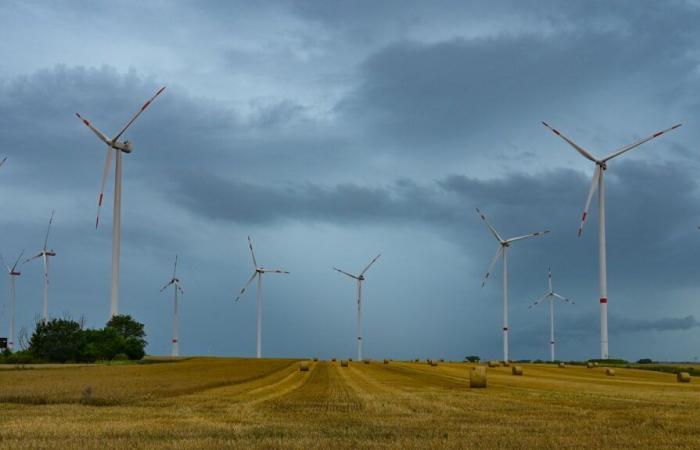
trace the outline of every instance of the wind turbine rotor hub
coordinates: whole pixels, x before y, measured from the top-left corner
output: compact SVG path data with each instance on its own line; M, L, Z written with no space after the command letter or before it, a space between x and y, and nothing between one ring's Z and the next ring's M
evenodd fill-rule
M132 151L132 147L131 142L127 140L123 142L115 141L111 144L111 147L117 150L121 151L125 153L131 153Z
M607 163L604 161L596 161L596 165L598 165L603 170L607 170Z

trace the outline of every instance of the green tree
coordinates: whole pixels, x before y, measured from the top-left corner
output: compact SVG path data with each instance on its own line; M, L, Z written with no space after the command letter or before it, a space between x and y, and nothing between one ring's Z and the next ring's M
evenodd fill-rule
M106 328L114 329L123 339L123 343L121 349L116 353L125 353L131 359L141 359L145 354L145 347L147 343L145 339L146 334L144 330L144 325L136 321L129 315L115 315L106 323Z
M37 358L48 361L55 362L77 361L81 359L82 353L83 339L81 327L78 322L68 319L53 319L49 321L42 321L37 324L36 328L29 341L29 351Z

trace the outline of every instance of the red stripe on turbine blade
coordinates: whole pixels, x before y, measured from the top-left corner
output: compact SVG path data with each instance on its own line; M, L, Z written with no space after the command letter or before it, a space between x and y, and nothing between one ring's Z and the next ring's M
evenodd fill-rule
M102 205L103 197L103 193L100 193L99 195L98 206L101 206Z
M177 343L179 341L177 339L173 339L172 341L173 343Z
M582 222L585 222L587 216L587 212L585 210L582 215Z
M607 298L600 298L600 303L603 304L607 304L608 300Z
M665 133L663 132L658 132L653 135L654 138L659 136Z
M142 106L141 111L142 109L142 111L146 109L149 105L152 102L148 101Z

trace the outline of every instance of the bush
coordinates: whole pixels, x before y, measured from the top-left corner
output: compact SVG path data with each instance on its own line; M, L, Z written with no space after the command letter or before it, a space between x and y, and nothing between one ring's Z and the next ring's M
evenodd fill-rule
M68 319L53 319L49 321L42 321L38 323L29 343L29 352L36 357L43 360L62 363L68 360L80 360L83 341L82 331L79 323Z
M473 363L477 363L480 361L480 357L475 355L465 356L465 361L467 361Z
M637 362L637 364L652 364L653 362L653 360L648 358L642 358L644 359L639 359Z
M29 350L23 354L18 353L7 356L0 356L0 362L21 363L35 362L37 359L43 362L94 362L100 360L137 360L144 357L146 344L144 326L127 315L119 315L113 317L103 329L83 329L79 323L69 319L54 319L38 323L29 343Z

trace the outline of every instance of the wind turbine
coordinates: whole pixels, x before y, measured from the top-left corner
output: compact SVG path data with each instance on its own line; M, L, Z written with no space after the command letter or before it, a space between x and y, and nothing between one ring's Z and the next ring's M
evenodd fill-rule
M598 190L598 202L599 212L598 216L599 226L599 278L600 282L601 344L601 359L608 359L608 334L607 311L608 300L607 289L606 248L605 231L605 202L604 173L607 168L607 162L634 148L681 126L678 124L633 143L620 148L600 159L596 159L587 151L543 121L542 124L565 141L584 157L596 165L578 231L578 237L582 235L584 224L586 220L589 207L596 189Z
M279 269L268 269L258 266L254 253L252 241L249 235L248 238L249 246L254 268L253 274L245 285L241 290L235 301L238 302L245 292L247 288L257 276L257 328L256 351L256 357L261 359L261 339L262 317L262 277L264 273L268 273L289 274L290 272Z
M362 340L363 336L362 329L362 283L365 279L364 275L367 271L382 254L378 254L362 271L359 275L354 275L334 267L333 269L357 281L357 337L358 361L362 361Z
M95 224L97 229L99 222L99 217L103 199L104 190L110 167L113 154L115 152L115 175L113 217L112 270L110 317L118 314L119 292L120 237L121 233L121 197L122 175L122 153L132 153L131 143L127 140L119 142L119 139L126 130L166 87L162 87L147 101L113 138L109 138L78 113L75 114L85 125L89 127L100 140L107 145L107 151L98 200L97 215Z
M551 361L555 361L555 350L554 327L554 301L558 299L570 304L574 304L576 303L558 294L553 291L551 267L548 267L548 290L547 294L529 306L528 309L532 308L545 300L550 300L550 357Z
M0 166L1 166L6 162L7 158L8 157L4 157L0 162Z
M14 346L15 310L15 298L16 290L15 292L16 285L15 278L20 276L22 274L17 269L18 264L25 251L23 250L18 257L12 267L9 267L5 262L4 258L0 254L0 258L8 273L10 284L10 309L9 332L7 347L9 350L13 350Z
M54 215L54 211L52 211L48 226L42 251L36 255L24 261L23 264L33 260L42 256L44 265L44 292L43 315L43 320L48 321L48 298L49 276L49 257L57 256L53 249L49 250L48 247L48 239Z
M491 272L499 257L503 256L503 353L505 362L509 361L508 342L509 331L508 316L508 276L507 251L511 244L517 241L546 234L550 232L547 230L533 233L508 239L502 239L493 226L489 222L483 213L477 208L475 209L485 223L493 235L499 241L499 247L489 266L481 285L483 287L489 277Z
M160 292L162 292L171 285L173 285L174 299L173 333L172 344L172 349L171 356L177 357L179 354L178 327L177 317L178 311L178 291L184 295L184 292L180 285L180 281L176 273L178 261L178 257L176 254L174 266L173 275L171 279L166 285L161 288Z

